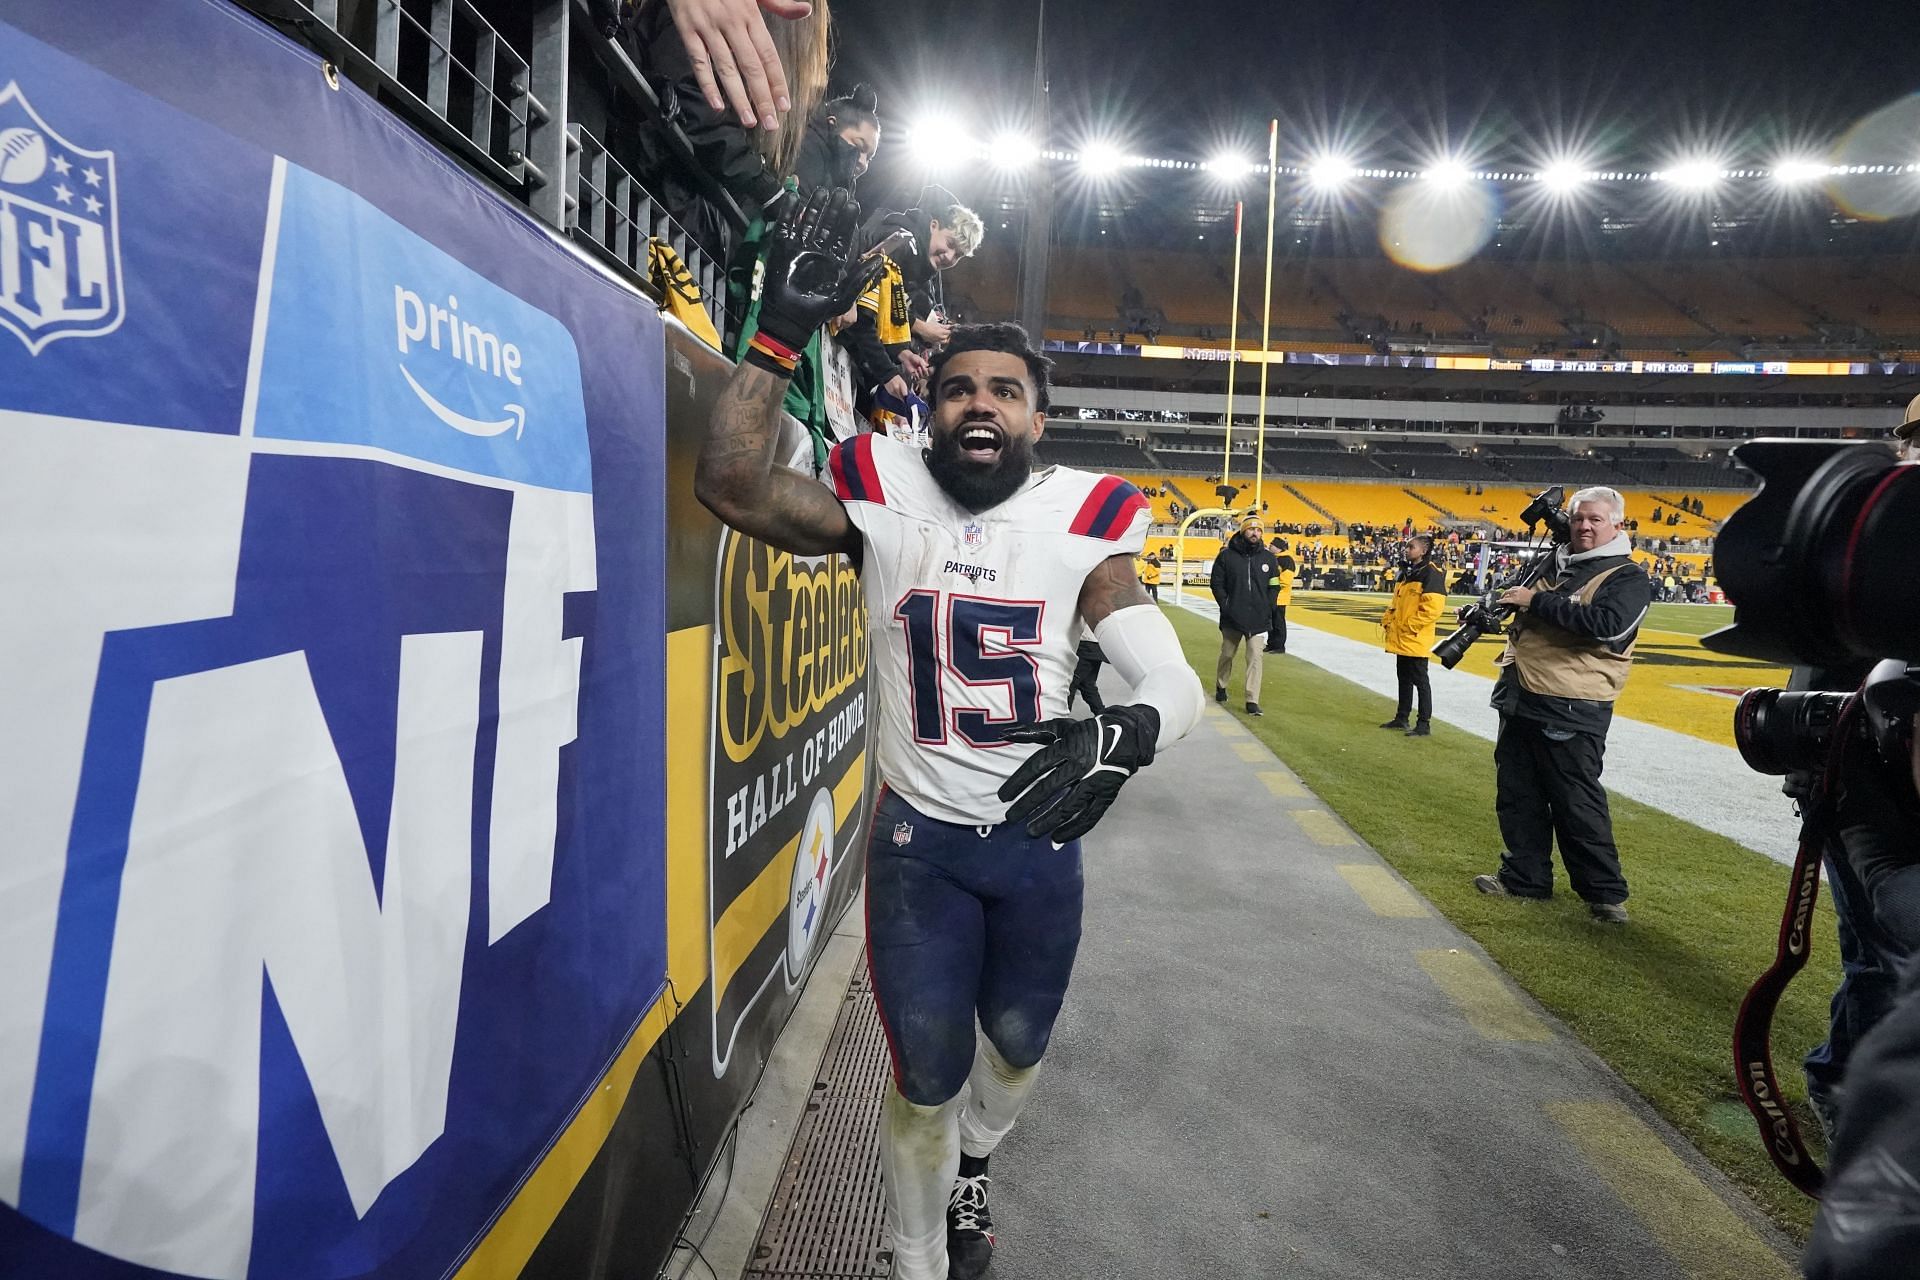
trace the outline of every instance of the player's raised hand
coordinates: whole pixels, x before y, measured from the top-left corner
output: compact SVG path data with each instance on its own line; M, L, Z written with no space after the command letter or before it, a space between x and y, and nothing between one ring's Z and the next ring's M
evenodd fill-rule
M1048 836L1063 845L1082 836L1100 820L1130 776L1153 760L1160 727L1159 714L1151 705L1134 704L1110 707L1090 719L1057 718L1007 732L1008 741L1044 744L998 790L1000 800L1011 802L1007 822L1025 822L1030 836Z
M885 258L877 254L853 260L849 249L858 210L847 191L819 189L805 199L791 199L770 240L759 317L759 329L794 349L803 348L821 324L848 311L885 269Z

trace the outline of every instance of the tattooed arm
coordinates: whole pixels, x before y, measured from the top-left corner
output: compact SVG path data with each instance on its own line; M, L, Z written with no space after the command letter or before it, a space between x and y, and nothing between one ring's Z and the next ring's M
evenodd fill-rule
M787 380L753 363L743 362L735 371L714 410L710 430L695 468L696 498L726 524L780 549L807 555L854 551L860 537L837 496L823 484L773 460L781 432L780 413Z
M1149 605L1153 603L1140 581L1131 555L1123 554L1109 557L1096 566L1084 581L1077 606L1088 632L1094 631L1111 613L1135 605Z

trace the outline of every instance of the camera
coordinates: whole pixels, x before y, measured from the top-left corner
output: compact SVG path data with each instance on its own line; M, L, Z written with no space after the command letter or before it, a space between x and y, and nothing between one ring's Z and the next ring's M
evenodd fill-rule
M1735 607L1734 624L1702 638L1710 650L1775 662L1838 666L1850 659L1897 658L1920 662L1920 593L1916 593L1908 556L1920 542L1920 465L1899 462L1880 444L1761 439L1735 447L1733 458L1761 476L1762 488L1728 518L1714 544L1717 578Z
M1880 765L1889 770L1896 794L1908 793L1911 784L1906 780L1913 743L1914 715L1920 711L1920 671L1895 658L1875 665L1858 693L1788 691L1770 687L1748 690L1736 704L1734 738L1745 763L1758 773L1776 775L1824 769L1838 740L1848 738L1871 747Z
M1515 611L1512 607L1496 604L1498 597L1513 587L1527 585L1541 576L1552 562L1555 549L1571 541L1571 516L1564 510L1565 488L1555 486L1535 495L1519 517L1530 533L1536 524L1544 524L1550 543L1533 560L1512 574L1495 581L1478 601L1462 607L1458 614L1461 626L1438 643L1432 652L1449 671L1457 666L1473 643L1484 635L1500 635L1505 622Z

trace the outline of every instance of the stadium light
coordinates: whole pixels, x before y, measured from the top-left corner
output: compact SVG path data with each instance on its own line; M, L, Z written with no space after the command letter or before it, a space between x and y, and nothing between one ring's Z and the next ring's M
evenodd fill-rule
M989 145L988 156L992 163L1004 169L1025 169L1034 164L1040 157L1040 149L1030 138L1016 132L1006 132L996 136Z
M1229 152L1222 152L1209 159L1202 167L1207 171L1225 179L1237 179L1245 176L1255 170L1255 163L1239 155Z
M944 117L931 117L915 123L910 132L909 140L915 158L924 165L935 167L953 164L973 154L975 145L971 137L956 120Z
M1091 176L1107 176L1126 166L1127 158L1119 148L1104 142L1089 143L1082 149L1079 159L1080 167Z
M1592 178L1592 174L1577 163L1569 161L1559 161L1550 164L1535 176L1551 191L1558 193L1570 192Z
M1773 165L1769 175L1777 181L1786 184L1798 184L1820 180L1828 175L1828 166L1823 162L1804 159L1782 159Z
M1433 165L1422 173L1422 178L1440 189L1453 189L1465 185L1473 175L1466 165L1457 159L1447 159Z
M1724 176L1720 165L1716 161L1705 159L1695 159L1676 164L1655 173L1654 178L1685 190L1704 191L1718 184Z
M1314 160L1307 168L1307 176L1312 186L1322 190L1333 190L1343 185L1355 175L1355 167L1343 157L1324 156Z

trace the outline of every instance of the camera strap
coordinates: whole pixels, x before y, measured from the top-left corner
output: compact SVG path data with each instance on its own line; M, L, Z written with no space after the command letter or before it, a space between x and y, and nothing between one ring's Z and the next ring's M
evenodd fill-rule
M1825 1175L1807 1149L1796 1120L1786 1106L1777 1079L1771 1053L1770 1033L1777 1006L1789 983L1806 964L1813 907L1818 893L1827 801L1824 781L1808 802L1772 965L1752 984L1742 1002L1734 1024L1735 1069L1742 1100L1756 1122L1769 1157L1783 1177L1808 1197L1820 1199Z
M1820 1199L1826 1176L1809 1151L1781 1092L1771 1056L1771 1026L1781 995L1807 962L1814 907L1818 895L1822 854L1825 847L1846 746L1860 710L1858 695L1847 702L1837 721L1824 769L1804 807L1798 848L1791 872L1773 963L1750 987L1735 1019L1734 1042L1736 1076L1743 1101L1759 1127L1764 1146L1779 1172L1803 1194Z

